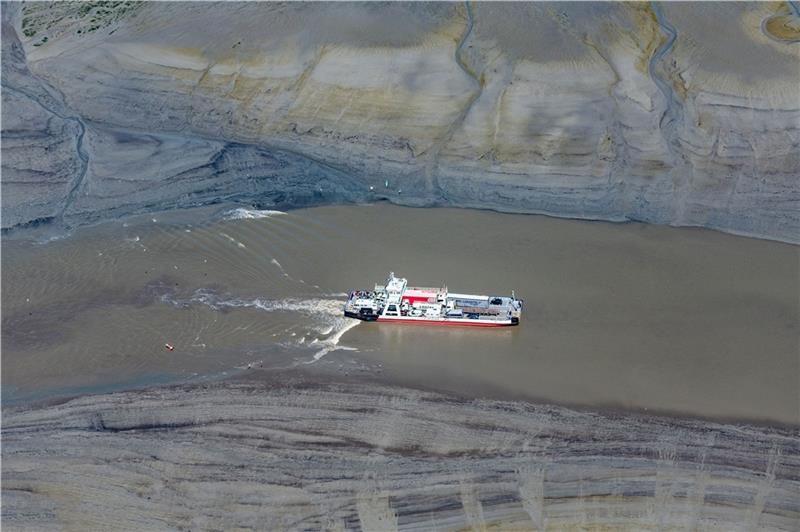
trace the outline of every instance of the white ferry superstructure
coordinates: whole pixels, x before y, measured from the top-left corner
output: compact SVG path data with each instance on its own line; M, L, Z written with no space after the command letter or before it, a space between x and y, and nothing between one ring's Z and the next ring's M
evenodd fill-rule
M490 327L515 326L519 324L524 301L516 298L513 292L511 296L491 296L456 293L449 292L447 287L435 288L408 287L407 279L395 277L393 271L384 285L376 284L373 290L360 290L351 292L343 310L345 316L366 321L421 324Z

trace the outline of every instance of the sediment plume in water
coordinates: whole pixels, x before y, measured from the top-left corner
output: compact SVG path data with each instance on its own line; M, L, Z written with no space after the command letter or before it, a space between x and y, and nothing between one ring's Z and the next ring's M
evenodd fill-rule
M131 385L226 377L252 365L267 370L311 365L342 374L364 365L399 384L474 396L751 421L800 424L797 399L798 247L732 236L706 230L592 223L460 209L410 209L381 204L301 209L278 215L230 217L236 206L149 215L77 230L72 236L44 244L3 240L3 399L17 401L125 389ZM381 284L391 269L414 285L447 286L454 291L518 295L526 302L520 327L483 331L359 323L341 315L347 291Z

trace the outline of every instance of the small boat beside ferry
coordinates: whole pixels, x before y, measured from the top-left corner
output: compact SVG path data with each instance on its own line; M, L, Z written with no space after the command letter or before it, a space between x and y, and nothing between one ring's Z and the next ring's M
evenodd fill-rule
M492 327L515 326L519 324L524 301L516 298L513 292L510 296L461 294L449 292L446 286L439 288L409 287L407 279L395 277L392 271L384 285L375 285L373 290L359 290L350 292L344 307L344 316L366 321L421 324Z

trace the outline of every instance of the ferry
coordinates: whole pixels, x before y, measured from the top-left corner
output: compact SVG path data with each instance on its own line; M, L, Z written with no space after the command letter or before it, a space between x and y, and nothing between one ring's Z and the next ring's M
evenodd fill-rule
M516 298L513 292L510 296L491 296L456 293L449 292L446 286L439 288L408 287L407 279L395 277L392 271L384 285L376 284L373 290L358 290L350 292L344 307L344 316L365 321L375 321L379 322L486 327L516 326L520 323L523 301Z

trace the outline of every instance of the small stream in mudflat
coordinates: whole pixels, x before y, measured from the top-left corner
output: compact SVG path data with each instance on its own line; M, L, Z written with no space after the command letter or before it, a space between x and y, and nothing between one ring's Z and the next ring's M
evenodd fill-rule
M133 217L80 229L68 237L45 239L40 234L5 238L2 245L2 388L4 404L16 404L62 395L219 378L252 371L298 368L348 373L476 396L505 396L574 405L668 412L713 417L798 423L798 259L798 246L732 236L706 230L577 221L459 209L415 209L379 204L301 209L284 213L228 206ZM527 301L522 326L495 331L358 323L340 315L346 291L382 282L390 270L417 285L446 285L455 292L515 293Z

